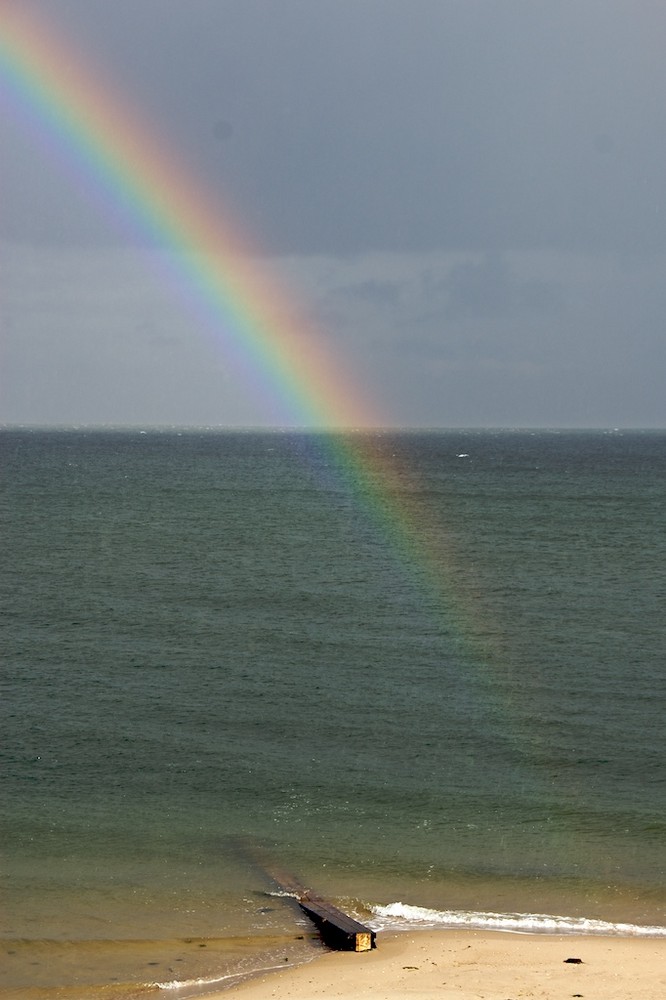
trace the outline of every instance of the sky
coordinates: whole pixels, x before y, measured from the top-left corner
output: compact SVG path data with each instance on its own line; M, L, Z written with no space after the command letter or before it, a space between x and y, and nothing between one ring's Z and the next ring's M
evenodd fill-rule
M249 238L253 273L270 275L353 379L353 392L373 401L367 412L384 425L407 427L666 427L666 271L666 5L657 0L57 0L1 0L0 21L14 8L31 11L92 68L111 94L172 152L214 211L230 211ZM0 99L0 425L263 426L288 424L297 418L252 377L240 377L224 345L169 284L159 261L175 248L156 244L144 233L125 229L91 197L86 183L36 137L34 123Z

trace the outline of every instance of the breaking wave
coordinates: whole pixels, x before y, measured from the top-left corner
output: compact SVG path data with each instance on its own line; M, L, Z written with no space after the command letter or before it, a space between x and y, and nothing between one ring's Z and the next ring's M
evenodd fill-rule
M653 937L666 937L666 926L644 926L627 923L616 923L588 918L532 913L503 913L449 910L437 910L395 902L387 905L370 905L372 917L369 922L374 930L401 930L421 928L484 929L520 933L576 934L610 936Z

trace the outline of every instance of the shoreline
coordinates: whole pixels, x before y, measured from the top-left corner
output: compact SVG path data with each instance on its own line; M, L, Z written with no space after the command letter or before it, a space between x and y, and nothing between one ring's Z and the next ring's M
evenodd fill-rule
M258 975L232 986L206 994L207 1000L265 1000L266 996L282 1000L308 1000L319 996L350 1000L360 997L394 1000L408 996L413 1000L454 1000L528 998L543 1000L582 997L586 1000L659 1000L666 995L666 943L663 938L533 934L478 930L424 930L416 931L381 932L376 949L368 953L326 952L306 963Z

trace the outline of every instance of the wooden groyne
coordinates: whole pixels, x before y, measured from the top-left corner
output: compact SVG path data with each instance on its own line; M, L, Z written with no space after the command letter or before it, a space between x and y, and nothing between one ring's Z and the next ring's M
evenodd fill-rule
M316 926L325 944L335 950L346 950L358 952L366 952L376 947L376 932L350 916L303 885L297 878L274 865L262 850L246 842L236 842L236 848L276 886L277 890L294 899L302 910Z
M364 952L376 947L376 933L372 930L331 904L319 899L312 899L307 896L298 900L301 908L317 927L325 943L335 950L350 950L358 952Z

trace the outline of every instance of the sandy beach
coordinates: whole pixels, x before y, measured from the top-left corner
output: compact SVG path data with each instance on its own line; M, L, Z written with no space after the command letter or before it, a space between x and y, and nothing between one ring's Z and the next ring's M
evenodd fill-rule
M531 998L547 1000L582 997L586 1000L661 1000L666 994L666 940L658 939L526 935L486 932L436 932L380 934L377 949L366 954L328 953L306 965L259 977L217 995L216 1000L229 1000L230 995L242 1000L333 998L348 1000L366 997L376 1000L432 1000L435 996L441 1000L520 1000Z

